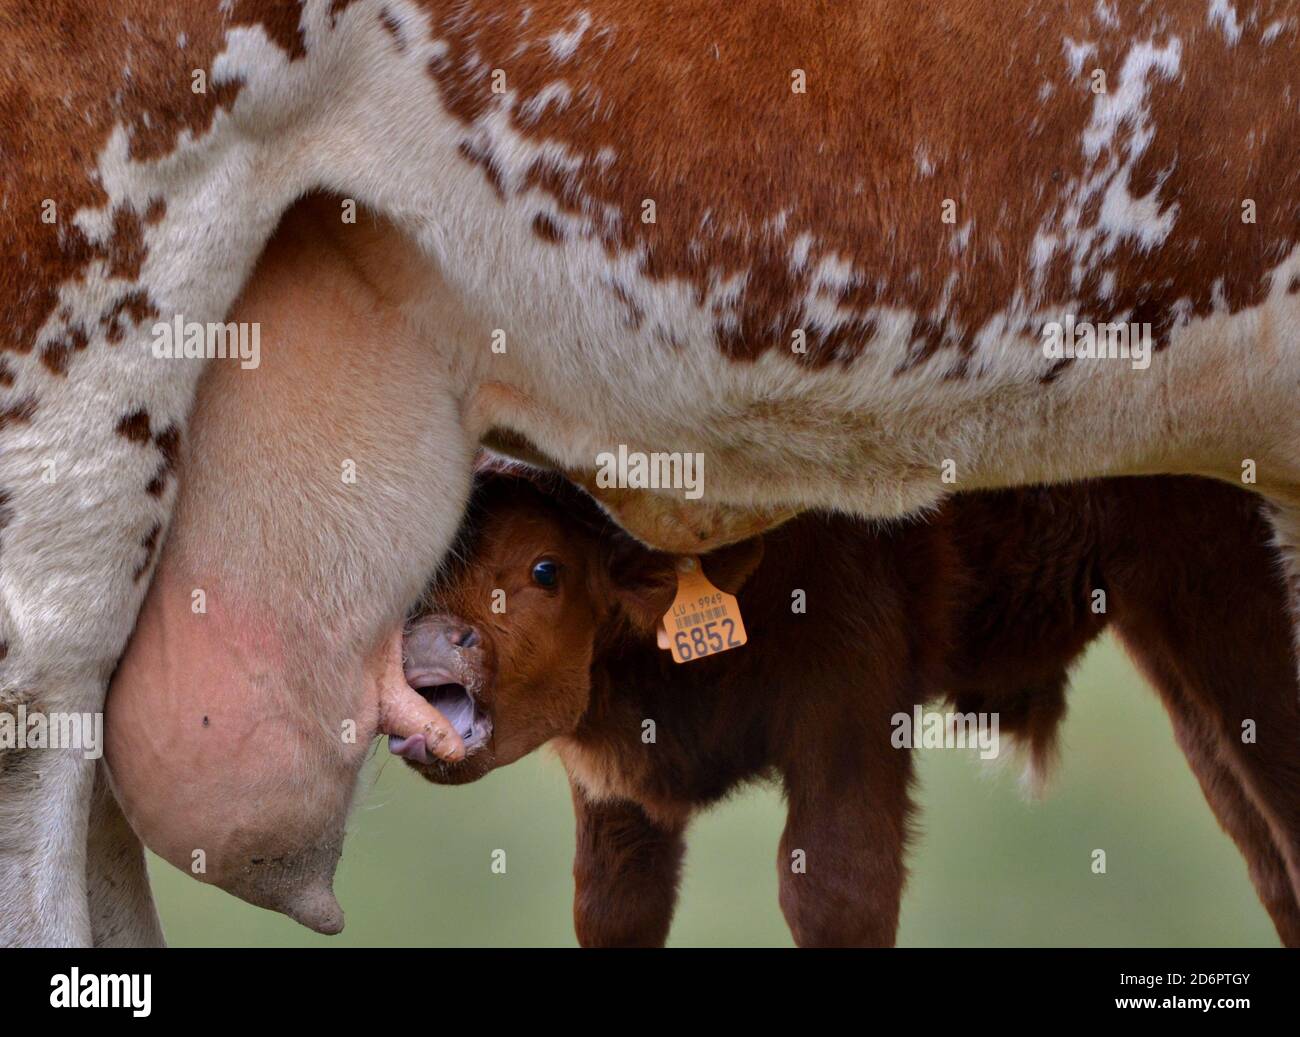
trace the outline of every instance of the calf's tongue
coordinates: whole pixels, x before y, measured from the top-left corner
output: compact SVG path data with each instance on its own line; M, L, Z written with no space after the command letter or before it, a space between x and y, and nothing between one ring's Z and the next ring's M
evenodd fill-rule
M431 762L423 735L413 735L405 738L395 735L389 735L389 751L395 755L416 763L427 764Z

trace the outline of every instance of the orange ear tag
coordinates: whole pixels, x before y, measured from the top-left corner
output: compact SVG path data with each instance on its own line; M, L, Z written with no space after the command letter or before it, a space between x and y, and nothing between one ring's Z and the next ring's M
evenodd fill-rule
M675 662L685 663L745 645L747 638L736 597L718 589L705 576L697 557L680 557L676 563L678 585L676 597L670 609L663 617L657 638L659 647L669 649Z

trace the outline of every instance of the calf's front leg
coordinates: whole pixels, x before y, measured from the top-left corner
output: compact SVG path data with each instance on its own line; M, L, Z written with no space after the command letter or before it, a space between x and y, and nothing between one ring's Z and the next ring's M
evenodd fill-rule
M624 800L592 801L576 783L571 784L577 827L577 845L573 871L575 880L574 917L578 942L585 947L662 947L666 941L675 907L684 851L684 823L665 825L652 820L638 804Z

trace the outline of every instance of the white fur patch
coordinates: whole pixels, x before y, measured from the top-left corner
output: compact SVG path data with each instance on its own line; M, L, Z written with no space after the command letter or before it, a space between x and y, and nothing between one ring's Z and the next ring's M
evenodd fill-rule
M575 25L571 30L556 32L547 39L551 55L558 61L565 61L573 57L592 23L592 17L589 11L584 10L577 13L575 17Z
M1209 0L1208 18L1211 25L1220 28L1229 44L1234 45L1240 41L1242 34L1242 27L1239 21L1236 8L1232 0Z

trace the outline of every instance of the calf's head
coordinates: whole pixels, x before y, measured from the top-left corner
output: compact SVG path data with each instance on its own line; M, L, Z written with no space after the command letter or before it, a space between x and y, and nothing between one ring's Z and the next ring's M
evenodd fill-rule
M573 731L589 706L593 672L610 654L635 643L653 644L660 619L669 610L677 590L676 557L645 548L609 522L587 497L557 479L497 472L481 478L474 494L469 521L452 564L431 589L418 615L408 623L403 652L406 683L418 690L458 728L467 755L459 761L411 761L431 781L452 784L474 781L496 767L511 763L555 737ZM762 540L751 540L716 551L704 559L704 569L716 586L735 592L761 558Z

